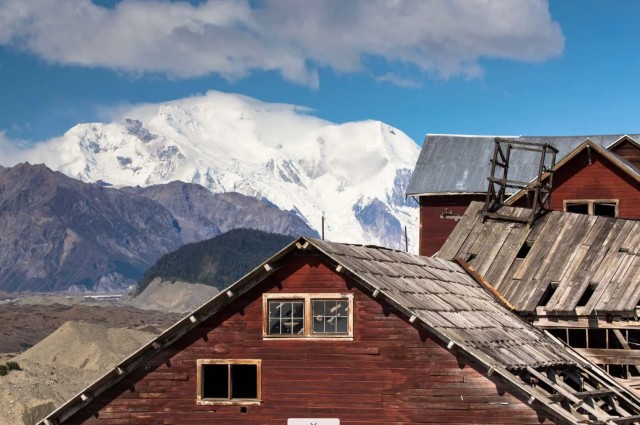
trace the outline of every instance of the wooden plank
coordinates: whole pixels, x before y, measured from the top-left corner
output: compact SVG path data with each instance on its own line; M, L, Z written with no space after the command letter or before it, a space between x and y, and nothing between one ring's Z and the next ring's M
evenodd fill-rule
M457 256L461 255L461 250L464 244L471 235L472 231L478 224L482 217L480 212L483 207L483 204L479 202L473 202L466 211L462 219L455 228L448 238L443 246L439 251L436 256L447 260L452 260Z

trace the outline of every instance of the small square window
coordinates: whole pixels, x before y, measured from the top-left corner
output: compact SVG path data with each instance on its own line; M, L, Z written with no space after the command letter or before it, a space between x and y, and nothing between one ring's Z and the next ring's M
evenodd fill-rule
M348 334L348 301L344 300L312 300L313 330L313 334Z
M280 338L284 337L295 338L307 338L311 337L328 338L353 338L352 327L353 314L352 310L353 294L322 294L306 293L304 294L263 294L263 303L265 313L263 335L267 338Z
M299 335L304 333L304 300L272 300L268 302L269 314L269 329L268 333L271 335Z
M198 404L242 404L260 402L260 378L261 360L197 360L198 390L197 398Z

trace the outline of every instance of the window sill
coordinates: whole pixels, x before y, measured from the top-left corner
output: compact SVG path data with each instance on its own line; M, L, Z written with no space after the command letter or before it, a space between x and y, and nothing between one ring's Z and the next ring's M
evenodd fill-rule
M227 400L205 399L197 399L197 405L217 405L240 406L258 406L263 402L260 400L244 400L240 399L236 400Z
M263 335L263 340L267 341L284 340L309 341L352 341L354 340L353 336L305 336L281 336Z

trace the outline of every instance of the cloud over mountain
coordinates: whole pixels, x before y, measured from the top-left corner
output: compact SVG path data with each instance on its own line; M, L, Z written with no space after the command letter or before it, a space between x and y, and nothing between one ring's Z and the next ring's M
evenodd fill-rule
M368 72L387 81L395 80L383 77L389 70L373 69L372 62L384 64L403 64L419 74L445 78L453 76L478 77L483 71L478 59L489 57L525 61L541 61L562 54L564 39L560 28L550 15L547 0L355 0L347 2L339 0L315 1L280 0L244 1L206 1L196 4L155 0L122 0L110 9L87 0L0 0L0 44L31 53L51 63L113 69L134 75L159 74L178 79L217 74L229 80L240 79L255 71L276 71L286 80L314 87L319 85L317 69L328 68L341 73Z

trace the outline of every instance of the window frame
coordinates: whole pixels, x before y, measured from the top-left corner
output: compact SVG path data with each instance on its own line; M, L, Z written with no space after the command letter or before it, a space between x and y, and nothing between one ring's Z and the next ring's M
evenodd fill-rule
M260 405L262 401L261 385L262 381L261 377L262 359L197 359L197 405ZM257 369L257 398L229 398L225 399L221 398L203 398L203 378L202 367L205 365L256 365ZM227 385L230 388L231 373L228 373L229 379Z
M601 217L609 217L607 216L599 216L594 214L595 210L595 204L615 204L615 218L619 217L619 199L564 199L563 202L563 210L567 213L567 205L576 204L586 204L588 207L588 215L592 216Z
M340 340L353 341L353 293L265 293L263 296L263 313L262 317L263 325L263 340L269 340ZM328 333L324 334L320 333L313 333L312 324L313 317L312 310L312 300L331 300L348 301L348 309L347 334L342 334ZM303 334L286 334L280 335L268 333L269 329L269 301L277 301L279 300L286 301L299 300L304 302L304 315Z

